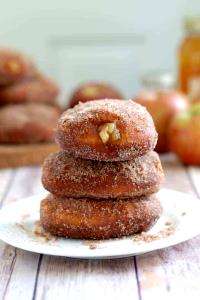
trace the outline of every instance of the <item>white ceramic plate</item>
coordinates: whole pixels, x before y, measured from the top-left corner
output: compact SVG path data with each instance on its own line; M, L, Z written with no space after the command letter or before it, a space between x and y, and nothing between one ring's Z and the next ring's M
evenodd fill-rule
M124 257L134 255L138 255L147 252L171 246L187 240L200 234L200 201L196 198L190 195L167 189L163 189L157 194L163 206L163 213L160 219L150 231L142 235L138 235L117 239L112 239L104 241L90 241L67 239L50 237L49 239L38 233L38 225L36 225L39 218L39 211L40 201L44 196L44 194L31 197L17 201L4 207L0 212L0 239L13 246L26 250L38 253L61 256L81 258L109 258Z

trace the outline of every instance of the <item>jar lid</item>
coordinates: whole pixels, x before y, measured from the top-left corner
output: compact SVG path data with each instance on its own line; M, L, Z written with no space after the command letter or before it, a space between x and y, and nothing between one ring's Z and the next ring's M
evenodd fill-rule
M142 76L141 80L143 85L149 88L174 88L176 83L176 79L174 74L172 73L174 72L160 70L156 70L147 73Z
M184 22L184 26L187 33L200 33L200 15L198 16L189 16L185 17Z

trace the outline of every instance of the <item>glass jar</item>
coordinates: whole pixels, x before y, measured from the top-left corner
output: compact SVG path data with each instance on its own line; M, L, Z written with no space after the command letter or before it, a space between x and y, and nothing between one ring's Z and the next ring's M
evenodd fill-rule
M176 85L176 82L174 74L172 72L165 70L155 70L144 74L141 79L142 87L143 89L150 90L165 90L174 89Z
M189 94L194 86L194 82L200 78L200 16L196 17L186 17L184 24L186 34L185 38L182 43L179 52L179 86L181 90L185 93Z

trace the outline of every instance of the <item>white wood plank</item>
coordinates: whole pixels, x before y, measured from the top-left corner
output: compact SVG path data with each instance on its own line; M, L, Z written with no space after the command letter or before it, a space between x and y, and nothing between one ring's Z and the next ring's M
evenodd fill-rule
M44 256L41 266L39 275L36 295L36 299L47 299L51 300L56 298L60 300L64 299L71 300L92 300L113 299L117 300L126 299L138 299L138 294L137 285L134 268L134 259L132 258L112 260L80 260L59 258L59 257Z
M9 191L5 199L4 200L4 205L10 203L19 199L37 194L43 191L45 191L44 190L41 183L41 169L38 167L22 167L14 170L15 174L13 181L12 187Z
M39 254L29 253L22 250L18 250L1 242L0 245L0 299L32 299L38 264L39 258ZM3 204L7 204L20 198L29 196L42 190L40 179L40 168L19 168L14 171L14 175L11 186L4 200Z
M0 299L32 299L38 262L39 257L37 254L31 253L21 250L19 250L11 246L7 245L0 241Z
M188 178L187 171L176 158L175 155L171 154L165 154L167 155L162 155L160 156L165 175L166 179L163 186L167 188L173 189L191 194L194 194L194 191Z
M139 256L136 259L138 271L138 280L139 278L141 296L143 300L150 299L194 299L192 300L200 299L200 280L199 276L200 264L200 236L187 242L162 250ZM178 164L173 156L168 155L163 157L163 165L166 176L166 182L164 186L193 194L195 193L190 182L186 171L181 164Z
M0 290L0 298L2 298L4 290L3 291L2 286L6 286L7 282L7 278L9 278L8 272L10 275L10 272L11 264L9 263L15 255L14 250L14 248L10 247L10 252L7 246L1 241L0 242ZM11 180L13 173L14 172L10 169L4 169L0 170L0 203L2 203L4 197L8 191L10 187Z
M182 244L166 249L147 254L137 258L137 262L139 271L140 286L142 299L160 299L164 300L173 299L190 299L195 300L200 299L200 279L199 275L200 265L200 237L198 237Z
M4 299L27 299L32 299L33 295L35 281L37 270L39 255L34 253L31 253L21 250L8 246L5 251L11 253L13 251L15 255L10 264L10 269L7 268L7 279L4 291Z

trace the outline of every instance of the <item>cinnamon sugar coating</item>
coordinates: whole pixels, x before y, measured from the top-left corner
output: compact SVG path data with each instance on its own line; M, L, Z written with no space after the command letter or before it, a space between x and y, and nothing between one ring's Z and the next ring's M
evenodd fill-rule
M36 77L23 80L15 83L15 84L7 86L0 88L0 105L13 104L28 102L52 104L54 104L57 102L55 101L59 91L59 89L57 85L54 81L49 78L42 76L36 76Z
M139 156L141 156L154 149L157 141L157 135L152 118L145 108L138 104L130 100L126 100L104 99L105 100L100 100L81 103L71 109L69 109L63 113L58 122L56 133L56 140L64 150L73 156L88 159L106 161L118 161L131 160ZM102 132L99 131L102 125L107 124L113 123L117 134L114 139L109 133L109 130L103 132L104 136L102 136Z
M45 230L55 235L73 238L92 239L105 239L126 236L148 230L153 226L159 217L162 211L161 205L159 201L155 196L127 199L117 201L113 200L100 200L85 198L74 199L72 198L57 198L51 194L50 194L41 202L40 215L41 222Z
M11 49L1 48L0 51L0 86L7 85L15 82L24 78L30 77L31 76L35 74L35 68L31 60L26 56L15 50Z
M53 141L54 137L54 129L61 111L58 108L49 106L42 104L38 104L28 103L26 104L22 104L6 106L0 109L0 143L9 144L15 144L45 142Z
M68 155L64 150L56 153L50 154L44 163L43 168L42 182L44 187L50 192L61 197L70 197L77 198L81 197L104 198L126 198L150 194L158 191L159 187L162 182L164 177L162 167L157 153L152 151L145 155L130 161L110 162L101 161L85 160Z

